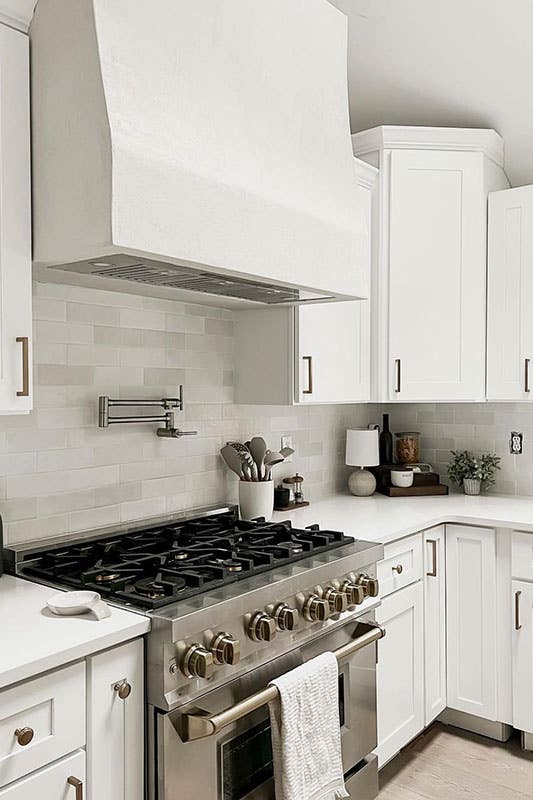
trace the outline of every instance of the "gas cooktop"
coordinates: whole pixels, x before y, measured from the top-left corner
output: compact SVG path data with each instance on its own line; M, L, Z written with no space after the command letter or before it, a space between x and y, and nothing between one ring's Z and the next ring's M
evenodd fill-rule
M22 568L17 574L59 586L97 590L104 597L133 607L150 610L193 596L313 555L352 543L354 539L336 531L320 530L318 524L305 529L293 528L290 521L271 523L260 520L250 522L239 520L236 508L209 516L171 520L159 525L103 537L60 544L25 554Z

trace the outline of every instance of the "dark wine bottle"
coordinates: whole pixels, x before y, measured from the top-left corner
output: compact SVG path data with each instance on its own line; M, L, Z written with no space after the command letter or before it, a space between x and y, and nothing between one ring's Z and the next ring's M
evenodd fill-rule
M379 449L380 465L389 465L393 463L393 438L389 426L389 414L383 414L383 425L379 439Z

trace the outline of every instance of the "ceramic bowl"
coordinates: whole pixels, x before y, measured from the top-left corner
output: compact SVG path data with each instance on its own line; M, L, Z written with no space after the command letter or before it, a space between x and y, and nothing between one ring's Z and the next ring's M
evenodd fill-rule
M407 488L412 486L414 481L414 474L412 470L400 469L396 470L391 470L391 481L393 486L400 488Z

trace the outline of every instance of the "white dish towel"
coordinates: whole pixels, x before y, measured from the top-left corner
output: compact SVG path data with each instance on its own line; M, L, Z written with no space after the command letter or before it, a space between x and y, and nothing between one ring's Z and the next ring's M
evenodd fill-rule
M271 682L278 689L280 697L269 704L272 735L276 800L332 800L349 797L344 784L339 713L338 684L338 664L334 654L327 652L309 661Z

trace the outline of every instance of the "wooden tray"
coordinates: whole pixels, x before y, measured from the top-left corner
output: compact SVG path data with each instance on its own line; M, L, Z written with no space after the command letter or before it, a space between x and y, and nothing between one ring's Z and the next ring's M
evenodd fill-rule
M377 491L389 497L404 497L425 496L448 495L449 491L449 486L442 484L437 485L402 487L396 487L392 486L388 487L379 487Z
M304 507L311 505L308 501L304 501L299 503L291 503L286 506L275 506L274 509L276 511L289 511Z

